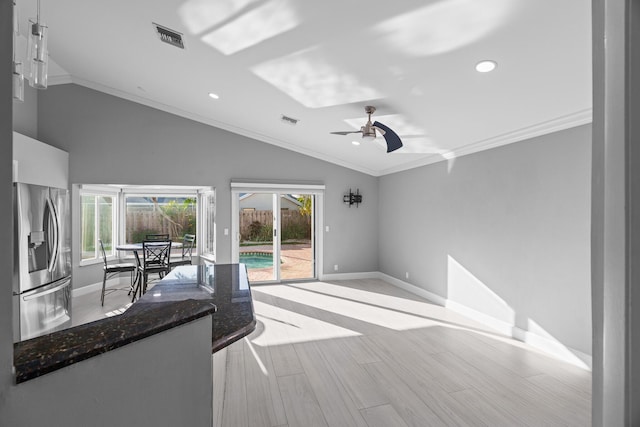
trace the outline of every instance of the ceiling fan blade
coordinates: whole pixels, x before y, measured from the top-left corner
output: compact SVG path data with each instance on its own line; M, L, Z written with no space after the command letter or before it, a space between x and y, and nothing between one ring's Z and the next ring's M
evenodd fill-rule
M399 136L392 130L383 124L376 121L372 124L377 128L382 129L385 133L383 135L387 144L387 153L392 152L402 147L403 145Z
M330 134L342 135L346 135L356 133L360 133L363 131L342 131L338 132L330 132Z

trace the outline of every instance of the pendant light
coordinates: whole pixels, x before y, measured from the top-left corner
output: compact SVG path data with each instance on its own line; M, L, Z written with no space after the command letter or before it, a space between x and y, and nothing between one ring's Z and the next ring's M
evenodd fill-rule
M28 50L29 54L30 73L30 85L35 88L40 89L47 89L48 62L47 43L47 26L40 21L40 0L37 0L37 17L35 21L32 19L29 20L30 25Z
M13 100L22 102L24 99L24 77L22 68L23 66L22 62L16 61L16 55L17 39L19 35L18 16L18 12L16 4L16 0L14 0L13 3L13 61L12 76Z

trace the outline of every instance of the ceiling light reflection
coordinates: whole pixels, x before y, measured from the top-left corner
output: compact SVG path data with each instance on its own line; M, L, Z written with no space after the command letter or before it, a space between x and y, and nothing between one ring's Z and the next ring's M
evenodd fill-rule
M298 26L300 21L289 0L274 0L249 11L231 22L202 37L202 41L208 44L226 55L230 55L247 48L258 44L268 39L290 30Z
M382 94L360 81L357 77L346 72L330 63L319 48L312 48L257 65L252 70L256 75L271 84L308 108L318 108L381 98Z
M206 0L188 0L178 8L178 13L189 32L195 34L202 32L228 19L240 11L258 0L218 0L214 1Z
M509 14L513 8L513 2L509 0L449 0L435 3L385 21L376 26L376 31L384 36L393 48L412 56L423 56L440 54L451 51L472 43L485 36L507 20Z

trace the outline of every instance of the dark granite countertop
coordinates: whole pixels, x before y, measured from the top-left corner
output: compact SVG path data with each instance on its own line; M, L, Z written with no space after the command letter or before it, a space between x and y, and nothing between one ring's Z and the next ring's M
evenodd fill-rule
M190 289L197 288L210 293L212 302L217 308L213 316L212 352L216 352L252 332L255 328L256 322L245 264L208 264L204 265L183 266L177 267L143 296L141 302L153 300L164 300L168 298L175 298L175 294L185 290L189 293Z
M111 317L14 344L14 363L16 383L23 382L169 329L208 315L213 315L212 353L249 334L255 327L255 318L245 266L237 264L209 265L178 267L152 288L121 315Z

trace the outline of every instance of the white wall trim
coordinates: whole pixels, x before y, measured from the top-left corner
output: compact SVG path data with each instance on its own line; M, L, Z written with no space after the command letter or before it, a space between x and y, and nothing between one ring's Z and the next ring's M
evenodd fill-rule
M67 74L63 75L60 75L50 76L49 75L47 81L50 86L66 84L73 83L73 79L71 75Z
M435 163L452 159L474 153L529 139L578 126L590 123L592 122L592 109L589 108L522 128L486 139L469 144L457 149L437 154L398 166L382 170L378 175L381 176Z
M461 304L425 290L419 287L388 275L380 272L376 272L379 278L392 285L422 297L439 305L443 306L493 329L502 334L528 344L535 348L566 362L588 370L592 370L592 356L575 349L566 346L552 339L524 330L509 323L473 309ZM368 275L367 279L377 277L374 273L363 273Z
M593 122L592 121L592 108L582 110L499 135L483 140L474 142L455 150L429 156L388 169L375 170L350 163L328 155L304 148L243 128L208 118L113 88L88 80L69 75L64 75L49 79L50 85L72 83L127 100L222 129L295 152L373 176L381 176L435 163L539 136Z
M379 279L399 288L425 299L438 305L443 306L493 329L499 333L528 344L535 348L564 361L588 370L592 370L592 356L575 349L565 346L549 338L519 328L514 325L448 299L419 287L378 271L370 272L341 273L331 274L320 274L319 281L372 279ZM101 288L103 282L98 282L73 290L73 298L93 292L98 292ZM107 288L122 286L128 283L128 277L123 276L118 278L112 278L107 281Z
M85 295L94 292L100 292L102 285L102 281L94 283L78 288L72 290L72 297L77 297ZM115 277L107 280L106 289L117 287L127 286L130 282L130 279L128 275L125 276Z
M522 329L517 327L514 327L512 336L518 340L526 343L538 349L554 356L560 359L591 371L593 366L592 356L575 349L565 346L558 342Z
M378 278L384 281L397 287L419 296L424 298L438 305L446 306L446 299L434 293L428 291L424 289L408 283L396 278L386 274L378 272Z
M379 278L379 272L367 272L345 273L325 273L319 272L319 280L323 281L338 280L351 280L366 279Z
M277 146L292 151L363 173L374 176L380 175L377 171L353 164L331 156L297 146L275 138L271 137L243 128L208 118L148 99L90 81L73 76L71 76L69 82L81 86L150 107L205 124Z
M267 192L292 191L308 192L316 194L324 191L326 187L324 184L314 184L278 183L256 182L232 180L231 185L231 189L237 192L250 192L259 190Z

